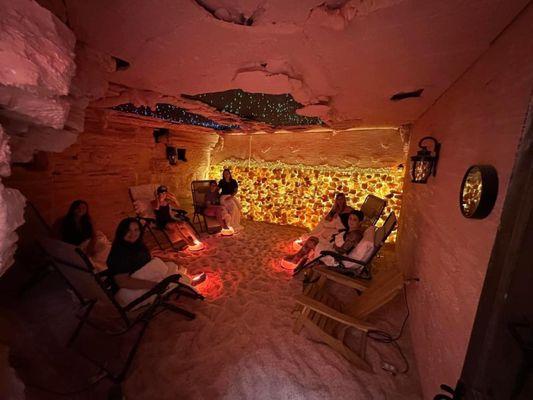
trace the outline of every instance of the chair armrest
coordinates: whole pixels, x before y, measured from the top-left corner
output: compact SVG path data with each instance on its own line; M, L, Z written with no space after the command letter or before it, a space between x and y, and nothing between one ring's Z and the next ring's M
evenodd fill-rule
M340 312L322 303L307 296L303 295L296 295L295 298L296 302L312 310L346 325L351 326L361 331L366 332L377 329L375 327L364 322L360 320Z
M369 288L369 281L361 279L355 278L350 277L334 271L325 266L321 265L322 266L315 267L315 271L323 275L328 279L343 285L357 290L364 291Z
M339 261L343 261L350 262L358 264L362 266L363 266L367 265L363 261L354 259L332 251L327 250L323 250L320 254L324 256L330 256L334 258L335 260Z
M128 311L132 309L152 296L157 295L155 296L161 297L166 291L168 287L171 283L179 283L181 276L180 274L175 274L167 277L158 283L152 288L150 290L128 304L124 307L124 311Z

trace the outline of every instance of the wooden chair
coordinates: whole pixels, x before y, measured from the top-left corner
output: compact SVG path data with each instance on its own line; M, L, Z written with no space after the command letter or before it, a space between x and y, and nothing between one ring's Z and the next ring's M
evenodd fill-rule
M404 281L401 273L395 269L391 268L376 275L371 282L341 276L339 279L331 279L330 275L320 273L320 278L316 283L307 287L304 293L295 297L296 302L300 305L300 312L292 330L298 335L304 326L320 338L324 342L337 351L354 365L368 372L374 372L371 366L366 360L366 350L368 333L378 329L365 321L368 316L392 300L403 288ZM328 293L326 284L330 279L359 290L363 293L359 296L354 293L354 301L348 304L344 304ZM360 339L358 352L345 345L344 339L349 328L353 328L359 333Z
M193 202L194 212L193 216L192 223L198 223L202 232L205 230L206 232L210 233L210 227L213 227L212 231L219 230L221 228L217 221L214 217L205 216L204 212L205 208L205 195L210 189L211 180L197 180L191 182L191 189Z
M203 296L199 294L191 288L179 282L181 276L178 274L170 276L159 283L146 293L124 306L121 305L115 300L112 281L107 271L97 272L88 257L78 247L50 238L43 238L38 241L52 266L66 282L79 301L80 307L79 321L68 340L68 346L73 343L84 326L88 325L111 336L121 335L128 332L135 326L141 326L136 338L126 358L126 362L119 373L113 373L101 365L97 365L103 369L114 382L121 382L125 376L129 368L147 327L150 321L157 315L163 311L168 310L181 314L192 321L196 315L169 302L171 297L176 298L182 295L195 299L203 300ZM94 310L104 316L105 324L99 323L94 318ZM94 362L88 355L83 356Z
M373 260L389 236L395 228L397 224L397 220L394 212L391 212L381 227L377 228L374 238L374 248L370 256L366 261L353 259L332 251L322 251L319 256L307 263L299 267L294 270L294 276L303 270L307 268L315 267L315 270L338 275L356 277L370 280L372 277L371 265ZM338 266L332 267L321 265L321 259L327 256L332 257ZM348 263L357 265L359 268L345 268Z
M386 205L386 201L385 200L371 194L368 194L365 200L361 207L361 211L365 216L365 217L369 219L374 226L380 218L383 211Z
M145 230L147 230L156 243L160 250L164 250L170 248L177 251L182 250L186 245L185 240L173 242L166 231L158 227L155 222L156 221L154 212L151 203L154 198L155 191L160 184L146 184L130 187L128 191L130 199L134 208L137 218Z

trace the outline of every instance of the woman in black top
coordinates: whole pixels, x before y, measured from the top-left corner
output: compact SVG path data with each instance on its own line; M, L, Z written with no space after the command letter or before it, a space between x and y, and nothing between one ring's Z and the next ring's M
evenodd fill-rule
M238 182L234 179L232 177L231 173L229 169L224 169L223 172L223 176L221 180L219 181L218 185L221 190L221 195L229 195L233 196L237 193L238 187Z
M130 277L133 273L140 269L152 259L149 251L142 239L142 229L140 223L134 218L126 218L120 222L116 230L115 238L107 260L107 264L110 275L112 275L117 285L122 288L137 289L150 289L156 284L151 281L134 278Z
M77 200L71 204L67 213L59 222L59 234L62 241L73 245L78 246L87 240L93 239L95 234L91 218L89 214L87 201Z
M109 273L113 280L116 292L115 297L120 304L126 305L146 292L167 277L180 275L179 279L180 283L192 286L201 282L197 276L194 281L188 274L186 268L179 266L172 262L166 262L157 258L152 258L150 253L142 239L142 229L140 223L134 218L126 218L119 223L110 253L107 262ZM205 280L205 274L200 274Z
M241 205L239 201L235 196L238 190L238 182L233 178L229 169L224 169L222 178L219 182L218 185L221 190L220 204L226 208L230 216L230 221L229 225L237 232L243 228L240 224L241 209Z
M175 196L169 192L166 186L159 186L156 191L155 195L155 199L152 203L156 219L156 223L160 229L165 229L173 242L183 238L187 242L190 250L199 250L203 247L194 230L186 220L178 220L173 217L173 210L178 208L179 204Z

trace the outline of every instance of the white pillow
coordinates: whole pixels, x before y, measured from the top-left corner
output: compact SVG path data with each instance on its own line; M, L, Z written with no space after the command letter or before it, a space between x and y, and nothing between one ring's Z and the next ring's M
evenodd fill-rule
M135 200L133 203L135 211L140 217L147 218L155 218L155 214L152 207L151 202L150 200Z
M352 258L366 263L369 259L374 249L374 237L375 231L373 226L371 226L365 230L362 239L357 245L348 255L349 258ZM344 266L347 268L358 268L361 266L356 263L344 262Z

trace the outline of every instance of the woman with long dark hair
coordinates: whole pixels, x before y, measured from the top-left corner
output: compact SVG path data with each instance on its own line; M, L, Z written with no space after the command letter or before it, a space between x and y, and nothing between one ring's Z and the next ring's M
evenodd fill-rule
M83 200L75 200L70 204L67 214L56 222L55 227L58 235L61 240L67 243L80 247L91 259L98 269L105 269L105 262L109 253L111 244L105 235L101 232L96 230L89 212L89 207L87 202Z
M91 217L90 217L88 204L83 200L75 200L69 207L67 214L60 220L59 227L61 240L67 243L72 244L77 246L81 245L84 241L94 239L95 233Z
M123 305L127 304L146 292L168 276L181 274L180 283L191 285L201 282L198 278L194 280L189 277L186 269L171 262L165 262L158 258L152 258L150 253L143 241L143 229L138 220L130 217L122 220L117 227L111 250L107 260L108 269L117 287L116 299Z
M233 178L230 170L226 168L223 171L222 178L217 185L220 189L220 204L226 208L230 215L230 225L236 233L243 228L240 224L241 214L241 205L236 196L238 189L238 182Z

